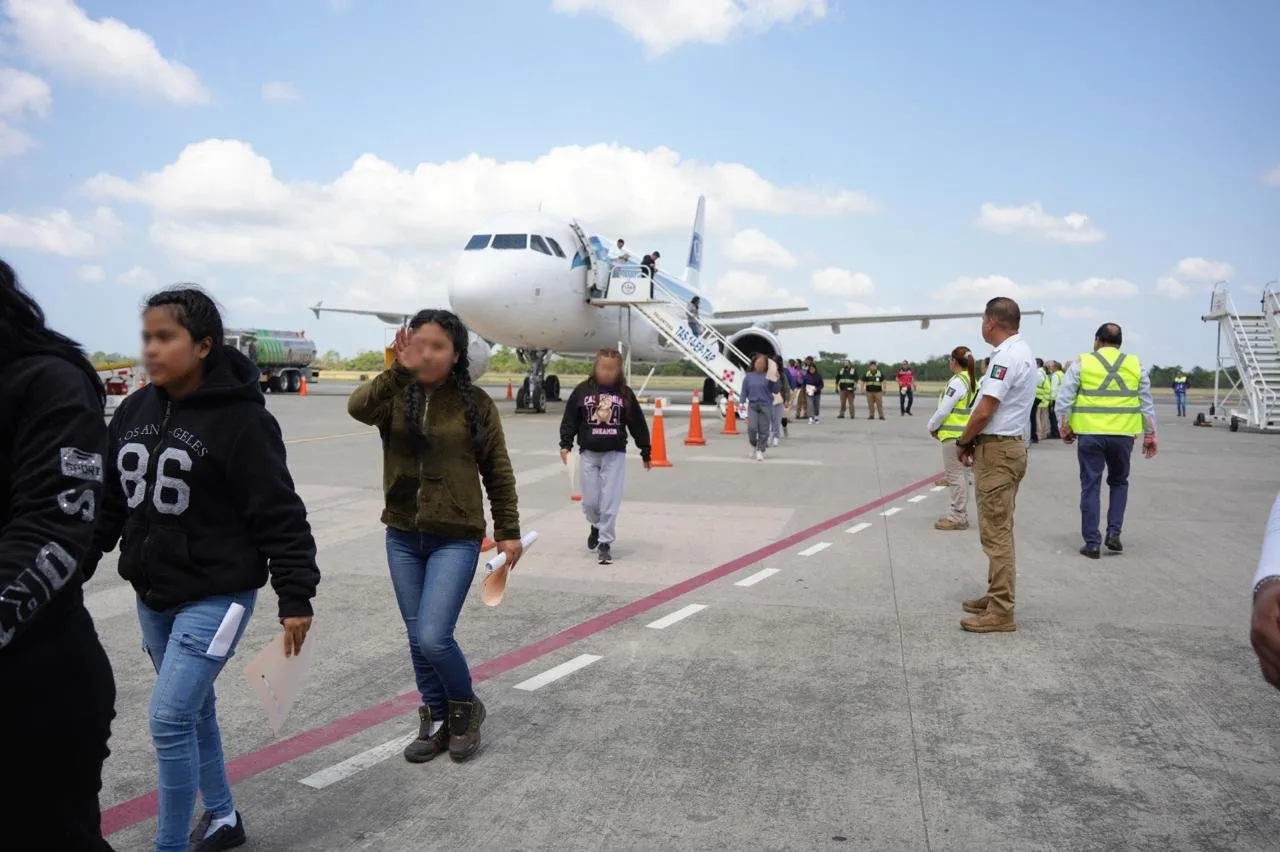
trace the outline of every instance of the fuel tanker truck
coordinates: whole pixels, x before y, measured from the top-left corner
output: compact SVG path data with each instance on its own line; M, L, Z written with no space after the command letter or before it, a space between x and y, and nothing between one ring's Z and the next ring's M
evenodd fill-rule
M316 345L305 337L304 332L254 329L227 329L224 342L246 355L260 370L263 391L294 393L299 392L304 375L308 381L314 380L314 370L310 367L317 353Z

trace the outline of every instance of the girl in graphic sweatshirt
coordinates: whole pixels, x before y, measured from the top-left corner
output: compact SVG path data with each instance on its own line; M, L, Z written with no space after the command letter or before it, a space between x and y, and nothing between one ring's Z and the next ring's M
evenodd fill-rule
M560 452L563 463L568 464L575 438L581 451L581 485L583 510L590 527L587 548L597 552L599 564L606 565L612 562L611 546L615 539L615 527L624 491L627 438L629 430L639 450L645 469L649 471L651 463L649 430L638 401L626 382L621 353L613 349L602 349L597 354L590 377L575 388L565 407L560 428Z
M120 544L118 571L135 589L143 644L158 674L149 709L150 730L157 756L159 779L157 852L228 849L245 843L245 831L229 786L215 710L214 682L235 650L256 605L258 590L270 579L277 595L286 655L298 653L308 633L319 576L315 544L304 507L288 471L280 427L266 408L257 368L241 353L225 345L222 321L215 303L198 288L180 287L150 297L143 312L143 356L151 383L124 400L110 423L103 508L95 538L96 558ZM205 812L189 836L198 790Z
M9 818L4 848L111 852L101 833L98 795L114 711L115 685L112 670L84 603L82 566L92 547L94 524L101 497L106 436L103 386L79 345L47 327L40 306L20 288L12 268L0 260L0 762L0 799Z

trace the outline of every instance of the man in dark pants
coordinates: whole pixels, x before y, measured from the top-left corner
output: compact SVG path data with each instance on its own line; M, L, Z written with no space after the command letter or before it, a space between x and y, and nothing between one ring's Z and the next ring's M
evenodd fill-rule
M1105 545L1116 554L1124 549L1120 538L1126 508L1131 456L1136 435L1144 434L1143 453L1149 459L1157 454L1155 414L1148 375L1136 355L1121 352L1122 332L1118 324L1104 323L1095 334L1094 351L1083 354L1071 366L1063 379L1056 406L1063 441L1071 443L1078 437L1078 460L1081 488L1081 530L1084 541L1080 554L1098 560L1103 542L1100 532L1100 485L1105 472L1109 488L1109 499Z

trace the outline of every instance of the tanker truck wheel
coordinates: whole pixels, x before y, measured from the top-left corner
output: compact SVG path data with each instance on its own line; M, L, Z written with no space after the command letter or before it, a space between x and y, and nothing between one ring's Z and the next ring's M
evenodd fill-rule
M282 392L282 383L280 375L273 375L268 379L267 386L268 390L273 393L278 393Z
M285 375L286 389L286 393L299 393L301 385L301 374L297 372L291 371Z

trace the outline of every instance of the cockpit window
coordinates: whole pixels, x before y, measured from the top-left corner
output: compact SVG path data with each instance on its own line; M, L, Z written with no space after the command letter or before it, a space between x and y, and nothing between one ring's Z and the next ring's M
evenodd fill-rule
M530 243L533 250L543 253L550 256L551 252L544 240L541 236L536 235L532 235L530 239Z
M488 234L478 234L471 237L466 245L464 250L470 251L486 249L492 236Z
M558 243L552 237L547 237L546 240L557 257L564 258L567 257Z
M501 250L505 249L508 250L512 249L523 250L528 248L528 235L524 234L496 234L492 240L491 248Z

